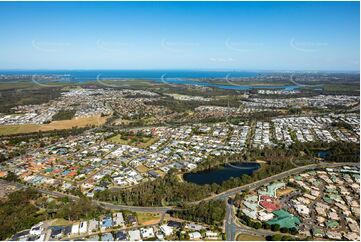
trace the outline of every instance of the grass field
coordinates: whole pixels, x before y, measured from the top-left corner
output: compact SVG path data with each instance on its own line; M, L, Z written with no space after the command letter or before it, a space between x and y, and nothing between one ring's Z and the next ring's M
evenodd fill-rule
M143 137L132 136L127 139L124 139L121 134L119 134L109 138L108 141L114 143L121 145L128 145L135 146L141 148L147 148L158 140L158 138L152 137L153 138Z
M322 86L325 91L330 91L330 92L334 91L351 92L359 92L360 90L360 86L355 84L326 84Z
M129 80L100 80L95 83L98 85L103 86L108 87L106 86L113 87L140 87L140 88L157 86L163 84L161 83L157 83L149 80L131 79Z
M157 172L162 178L165 174L163 171L159 170L155 170L156 174Z
M149 169L143 165L142 164L138 166L137 165L136 169L138 172L143 173L148 171Z
M0 90L17 89L35 88L39 88L39 87L30 81L26 82L1 82L0 85Z
M289 187L288 187L284 189L279 189L276 191L277 197L281 197L282 196L287 195L293 191L295 190Z
M184 174L177 174L176 177L177 177L179 182L184 182L183 175Z
M97 86L101 88L108 87L133 87L138 88L151 87L155 87L164 86L164 83L157 83L150 80L141 80L137 79L125 80L102 80L96 81L96 80L84 82L72 82L50 81L44 81L39 84L37 82L33 82L30 78L26 80L4 81L0 81L0 90L17 89L15 90L26 89L38 89L56 87L65 87L63 88L71 87L73 88L79 86L85 86L90 85Z
M260 236L253 235L243 234L239 234L236 239L236 241L265 241L265 238Z
M278 82L272 81L262 81L258 80L252 81L246 81L237 79L233 79L231 78L228 82L224 80L211 80L207 82L220 85L230 85L249 86L276 86L293 85L291 82L287 81L276 81Z
M107 118L107 117L94 116L92 117L81 118L69 120L54 121L48 124L32 124L10 125L0 125L0 135L9 135L16 134L29 133L43 131L43 132L47 131L67 129L70 129L74 127L84 127L92 125L98 126L104 124Z
M161 217L159 213L137 213L138 224L139 223L141 225L148 225L153 224L159 222Z
M117 119L113 121L113 124L116 125L130 125L138 122L138 120L121 119ZM153 124L157 122L157 119L154 117L149 117L147 118L142 118L142 121L144 125L149 125Z
M51 221L50 220L50 225L53 226L67 226L73 224L69 221L61 218L57 219L55 219Z
M113 121L113 124L116 125L128 125L132 122L130 120L122 119L115 119L117 120Z

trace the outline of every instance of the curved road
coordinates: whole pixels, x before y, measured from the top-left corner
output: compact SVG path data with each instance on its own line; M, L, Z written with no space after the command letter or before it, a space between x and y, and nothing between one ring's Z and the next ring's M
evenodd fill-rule
M121 205L117 205L107 202L105 202L97 200L92 200L93 202L94 203L107 209L118 210L128 210L136 212L155 212L164 213L175 208L169 206L161 207L149 207L133 206ZM6 185L4 184L13 185L20 189L22 188L26 188L30 187L34 189L43 194L49 195L49 196L61 198L62 197L67 197L70 199L75 200L79 199L79 197L74 195L62 193L61 192L45 190L45 189L36 188L29 186L20 183L10 182L0 179L0 185Z
M201 200L188 203L191 204L197 204L203 201L213 200L214 199L227 201L228 197L233 196L240 192L247 190L254 189L258 187L279 179L308 170L319 168L334 167L351 165L359 165L359 163L353 163L323 163L313 164L295 168L266 178L249 184L234 188L218 194L205 198ZM157 212L162 213L173 210L178 208L170 206L154 207L128 206L129 205L117 205L107 202L96 200L91 200L96 204L108 209L119 210L128 210L138 212ZM35 188L38 192L55 197L68 197L74 200L80 198L74 195L62 193L61 192L45 190L46 189ZM25 188L30 186L19 183L10 182L0 179L0 184L10 184L14 185L19 188Z

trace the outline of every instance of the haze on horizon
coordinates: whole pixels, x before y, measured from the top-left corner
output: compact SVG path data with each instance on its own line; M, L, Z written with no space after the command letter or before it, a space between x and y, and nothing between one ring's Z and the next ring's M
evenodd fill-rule
M205 69L209 70L224 69L251 70L324 70L333 71L346 70L359 71L360 47L359 2L228 2L224 3L210 2L50 2L0 2L0 69Z

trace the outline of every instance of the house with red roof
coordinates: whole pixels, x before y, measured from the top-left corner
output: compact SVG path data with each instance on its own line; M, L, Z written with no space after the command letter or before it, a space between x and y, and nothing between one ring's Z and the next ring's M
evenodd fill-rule
M279 210L281 207L277 200L274 198L267 195L260 195L259 200L259 205L264 208L267 212L272 212L276 210Z

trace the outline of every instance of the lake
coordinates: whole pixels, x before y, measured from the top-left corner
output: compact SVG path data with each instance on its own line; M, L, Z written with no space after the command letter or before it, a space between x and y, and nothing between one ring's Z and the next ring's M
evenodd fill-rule
M293 85L273 86L263 85L243 85L241 86L229 84L229 85L214 84L206 82L192 80L192 79L213 78L219 78L224 79L228 76L232 78L249 77L253 77L261 75L266 73L241 71L230 72L224 71L202 71L180 70L22 70L10 71L2 70L0 74L9 75L11 74L16 75L52 75L59 76L59 80L64 80L64 77L67 81L76 82L96 81L99 77L100 80L117 80L117 81L138 79L139 80L146 80L171 84L195 85L209 87L214 87L222 89L235 90L269 89L276 89L293 90L298 88L297 86Z
M183 179L188 182L194 183L200 185L210 184L215 183L220 184L224 181L228 180L232 177L239 177L245 174L250 175L254 172L260 168L260 164L256 163L241 162L239 163L234 163L223 165L213 169L209 170L192 173L187 173L183 175Z

